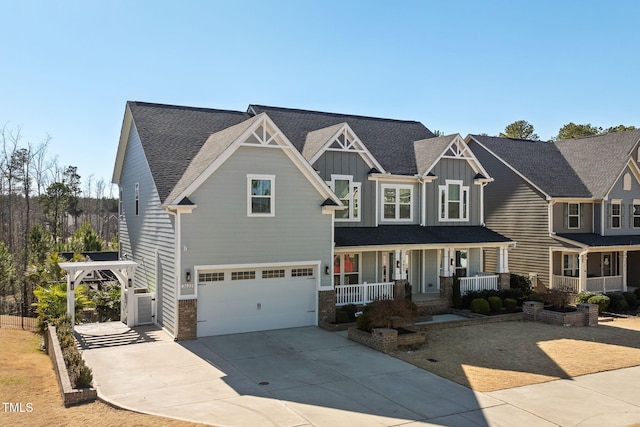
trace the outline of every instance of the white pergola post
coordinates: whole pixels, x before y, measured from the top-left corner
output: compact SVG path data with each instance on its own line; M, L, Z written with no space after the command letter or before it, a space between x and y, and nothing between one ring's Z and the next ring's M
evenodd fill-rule
M133 261L88 261L84 262L65 262L59 263L60 268L67 271L67 312L70 316L72 321L72 326L75 327L75 291L77 287L90 272L98 270L109 270L113 271L121 285L121 298L123 298L130 285L132 286L132 281L137 263ZM132 327L134 322L133 313L134 307L130 300L127 306L128 312L127 325Z

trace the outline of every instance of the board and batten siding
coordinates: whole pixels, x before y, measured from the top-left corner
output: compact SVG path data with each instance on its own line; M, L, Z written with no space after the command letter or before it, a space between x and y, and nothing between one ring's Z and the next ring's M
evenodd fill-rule
M132 124L124 157L119 187L122 191L123 212L119 224L120 255L138 263L134 278L134 288L146 288L156 293L157 311L157 322L171 332L175 331L175 307L176 303L174 247L174 229L173 218L165 211L159 207L160 201L142 146L135 124ZM139 215L135 214L135 183L139 184Z
M343 152L335 151L325 151L313 165L314 169L318 171L320 175L325 182L331 182L331 175L348 175L353 176L353 182L357 182L361 183L361 191L359 203L360 215L360 221L354 221L342 222L336 219L335 226L338 227L344 226L349 227L366 226L368 227L375 226L375 181L368 180L368 175L371 168L367 164L358 153Z
M474 184L474 178L476 174L467 161L463 159L456 159L442 158L436 165L431 172L438 177L432 182L426 184L426 225L430 226L445 225L449 226L452 225L466 226L471 225L480 225L481 219L480 210L481 186ZM459 180L463 181L463 185L469 187L469 221L439 221L440 200L439 185L446 185L446 180Z
M538 283L549 287L549 247L554 246L562 246L549 236L548 213L548 204L544 195L480 146L472 141L470 145L474 153L483 166L494 180L485 187L484 194L485 222L487 227L516 242L517 247L508 251L509 272L525 275L532 273L538 274ZM491 272L496 271L496 250L488 249L484 251L484 271Z
M640 199L640 185L636 180L634 175L627 166L617 181L613 186L608 195L608 201L604 201L604 213L605 217L604 226L604 235L635 235L640 234L640 228L633 228L633 221L632 207L634 199ZM610 218L610 200L620 199L622 204L621 209L621 224L620 228L612 228ZM630 174L631 190L624 190L624 175Z
M321 286L331 286L332 276L324 274L324 267L334 265L331 258L332 238L332 215L322 213L321 205L325 199L281 149L241 146L201 185L188 197L197 207L189 214L181 215L181 246L189 249L182 252L182 268L193 270L196 265L218 265L268 263L314 261L321 261ZM275 217L251 217L247 216L248 191L247 174L275 175L275 181L273 189Z

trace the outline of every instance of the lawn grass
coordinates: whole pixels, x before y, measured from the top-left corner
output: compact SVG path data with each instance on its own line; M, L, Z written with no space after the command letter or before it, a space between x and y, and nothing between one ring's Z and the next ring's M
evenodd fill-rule
M28 331L0 328L0 425L13 426L104 426L168 426L177 427L202 425L165 418L152 416L118 409L99 401L68 408L64 407L51 361L47 355L40 350L40 336ZM21 404L22 412L9 412L4 403Z
M629 367L640 365L640 316L603 323L595 327L566 327L534 322L508 322L469 326L427 332L427 343L421 348L414 351L403 349L393 353L396 357L477 391L486 392Z

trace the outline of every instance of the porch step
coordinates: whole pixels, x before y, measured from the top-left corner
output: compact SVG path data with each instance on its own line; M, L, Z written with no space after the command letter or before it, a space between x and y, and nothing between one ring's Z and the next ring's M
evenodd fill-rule
M418 309L418 315L431 315L444 314L448 313L449 306L446 299L439 298L437 299L428 300L420 301L414 301Z

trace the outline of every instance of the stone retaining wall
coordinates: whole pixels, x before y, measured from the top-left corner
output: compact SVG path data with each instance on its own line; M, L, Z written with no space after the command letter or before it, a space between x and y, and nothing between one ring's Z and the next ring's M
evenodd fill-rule
M94 388L76 389L72 387L63 357L62 352L57 336L55 327L51 324L47 329L45 333L44 339L47 352L51 359L58 382L65 407L85 402L94 401L97 397L97 392Z
M598 326L598 306L595 304L578 304L577 311L569 312L562 312L544 309L544 303L532 301L528 301L523 304L523 311L528 320L541 321L546 323L567 326Z

